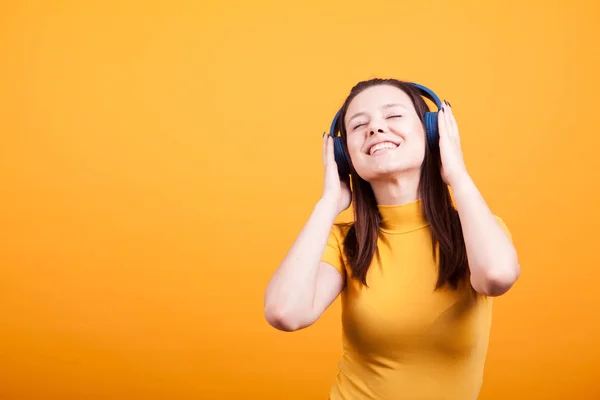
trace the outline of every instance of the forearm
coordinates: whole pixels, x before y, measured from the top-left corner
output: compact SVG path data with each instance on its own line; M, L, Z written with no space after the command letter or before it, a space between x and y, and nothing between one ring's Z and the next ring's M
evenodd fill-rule
M518 278L520 273L520 268L516 250L510 239L502 228L497 219L490 210L470 177L466 174L461 180L452 186L455 201L461 222L471 275L471 281L475 289L480 293L491 296L496 296L502 294L508 290Z
M312 310L316 287L316 280L321 258L324 251L329 234L337 215L335 203L322 198L315 206L309 218L267 286L265 298L265 307L268 313L275 314L274 318L293 317L299 314L307 313Z

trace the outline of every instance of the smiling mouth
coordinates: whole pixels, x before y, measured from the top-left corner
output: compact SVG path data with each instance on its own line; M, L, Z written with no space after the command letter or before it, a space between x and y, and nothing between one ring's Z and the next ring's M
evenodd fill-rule
M382 142L372 146L369 150L368 154L373 155L383 153L395 149L400 146L396 144L391 142Z

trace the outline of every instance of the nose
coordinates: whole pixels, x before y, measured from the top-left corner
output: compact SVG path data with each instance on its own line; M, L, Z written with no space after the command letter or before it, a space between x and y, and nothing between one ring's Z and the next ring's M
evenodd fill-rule
M384 133L386 128L385 124L382 121L374 119L371 123L369 127L369 134L373 136L376 132L379 133Z

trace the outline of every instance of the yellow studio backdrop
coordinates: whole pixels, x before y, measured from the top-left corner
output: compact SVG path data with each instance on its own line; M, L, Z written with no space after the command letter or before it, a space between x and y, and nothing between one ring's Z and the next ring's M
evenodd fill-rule
M600 4L592 1L480 2L383 1L289 2L119 2L5 2L0 8L0 399L325 399L336 374L341 345L339 299L312 328L284 334L268 326L263 315L264 288L309 215L322 190L321 136L354 83L374 76L403 78L424 84L451 102L457 117L468 169L493 211L502 217L511 229L522 261L522 276L511 292L497 300L481 399L600 399L600 318L598 232L600 217L598 108Z

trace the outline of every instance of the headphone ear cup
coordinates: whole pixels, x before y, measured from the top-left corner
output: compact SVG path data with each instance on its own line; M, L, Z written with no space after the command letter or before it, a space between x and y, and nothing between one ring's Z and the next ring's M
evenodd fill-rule
M350 171L350 164L343 146L342 142L342 138L338 136L333 136L334 146L334 154L340 178L345 181L349 179Z
M435 148L438 147L439 143L438 117L438 112L426 112L424 117L425 123L425 128L427 140L431 148Z

